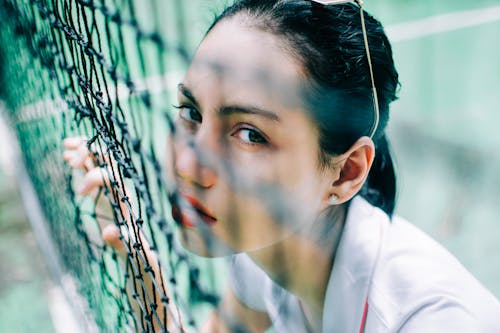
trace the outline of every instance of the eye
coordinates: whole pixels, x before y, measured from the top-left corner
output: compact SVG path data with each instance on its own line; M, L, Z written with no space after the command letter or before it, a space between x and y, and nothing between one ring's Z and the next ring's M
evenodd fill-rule
M180 118L188 122L195 123L201 123L202 121L202 116L200 112L194 108L186 105L182 105L178 106L173 106L179 110L178 113Z
M252 145L264 145L268 143L268 140L258 131L254 129L244 127L239 129L232 136L236 137L245 144Z

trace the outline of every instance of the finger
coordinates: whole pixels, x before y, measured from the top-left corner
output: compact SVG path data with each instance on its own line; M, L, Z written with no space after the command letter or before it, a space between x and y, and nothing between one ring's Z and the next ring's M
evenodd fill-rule
M88 171L94 169L96 162L93 154L87 148L86 144L82 144L73 149L67 148L70 149L63 152L63 158L71 167L85 169L83 170Z
M89 154L85 154L82 149L81 151L69 150L63 152L63 158L71 167L76 168L84 169L85 171L89 171L95 167L95 164L93 160Z
M121 239L120 238L121 231L119 230L121 229L116 226L111 224L103 228L102 233L102 237L105 243L109 245L118 251L125 251L125 248L123 243Z
M65 150L63 153L63 159L67 162L69 163L74 157L75 156L75 152L71 150Z
M84 177L80 186L77 192L82 195L87 195L95 189L106 184L109 188L110 183L108 170L104 168L95 168L87 172L88 173Z
M118 166L115 160L112 156L109 151L107 151L95 141L90 147L90 151L85 143L84 148L77 148L82 150L81 151L86 153L89 157L91 162L92 162L92 166L100 164L114 167Z
M82 168L84 163L85 157L80 156L80 153L76 151L72 150L68 150L63 152L63 159L73 168Z
M96 165L103 164L116 168L117 166L116 160L115 160L110 152L105 150L97 141L92 143L89 148L88 139L84 137L71 137L63 140L63 146L70 151L75 151L80 154L74 156L75 159L72 166L79 168L93 169Z
M88 172L96 167L96 166L93 159L89 157L90 158L86 158L83 164L83 169L87 172Z
M89 153L86 147L80 147L75 153L73 158L69 163L72 167L77 168L86 169L86 171L89 171L89 169L93 169L93 165L94 165L89 155Z
M63 146L68 149L77 149L79 146L88 144L87 143L87 139L86 138L82 136L77 136L79 137L71 137L65 138L62 142Z
M82 168L87 172L95 168L97 162L92 152L90 152L86 144L82 145L77 148L77 153L78 159L74 163L78 166L76 167Z

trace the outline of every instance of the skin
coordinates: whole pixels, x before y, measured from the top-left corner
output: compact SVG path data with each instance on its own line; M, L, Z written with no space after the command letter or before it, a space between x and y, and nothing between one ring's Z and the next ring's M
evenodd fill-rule
M245 251L276 282L299 297L306 315L314 331L320 331L325 290L333 263L334 253L345 218L345 203L359 191L366 179L374 157L374 144L368 137L362 137L345 153L332 157L328 167L319 167L319 148L317 127L308 115L309 111L302 106L298 90L306 76L300 61L289 55L285 42L278 37L252 27L248 18L238 15L221 22L209 33L200 46L178 92L179 113L176 122L178 130L171 153L176 155L170 172L176 178L180 194L194 196L218 221L209 226L200 221L196 212L183 203L181 211L195 226L179 228L181 241L188 250L203 256L218 256ZM250 328L253 333L263 331L271 324L266 314L248 309L228 290L220 307L209 319L203 328L202 332L219 332L230 331L226 318L230 318ZM82 183L82 195L106 183L88 162L80 145L65 140L66 151L64 158L75 167L85 167L88 171ZM266 73L267 77L280 78L279 82L287 82L286 91L271 83L263 83L261 76L254 73ZM113 245L119 234L116 229L104 229L103 238ZM328 201L333 194L339 198L333 207ZM266 197L264 189L272 194Z
M176 142L175 151L177 157L176 172L181 190L197 196L219 221L210 228L209 236L222 242L235 252L245 251L277 282L300 297L316 325L320 323L326 285L331 267L339 228L334 226L343 222L343 207L333 208L340 210L339 219L332 221L324 217L330 207L328 200L332 193L339 197L339 203L345 202L357 193L365 180L374 156L373 143L367 137L362 138L345 154L332 158L330 168L320 168L318 163L319 149L317 128L300 102L299 96L292 88L290 94L285 96L248 74L258 70L284 79L291 87L299 87L305 76L300 62L283 51L287 46L280 38L249 26L243 17L237 16L219 23L202 42L179 91L180 127L192 141L191 145ZM275 200L274 205L292 213L279 220L273 216L259 194L238 191L239 183L269 185L287 199ZM184 245L195 252L204 255L213 255L206 246L205 238L198 228L182 230ZM273 114L275 119L260 114L232 113L229 117L220 112L229 106L237 106L242 109L260 109ZM258 132L265 140L257 136L250 137L249 130ZM230 70L213 70L213 63ZM204 152L208 158L199 157L198 152ZM228 214L230 207L238 214ZM313 270L319 274L308 274Z

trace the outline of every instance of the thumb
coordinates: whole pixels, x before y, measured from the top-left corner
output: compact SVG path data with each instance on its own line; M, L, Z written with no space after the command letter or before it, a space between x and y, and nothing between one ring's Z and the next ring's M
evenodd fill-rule
M116 251L121 255L126 253L126 249L123 242L120 238L120 229L116 226L112 224L108 224L110 225L105 226L102 231L102 237L105 243L112 247Z

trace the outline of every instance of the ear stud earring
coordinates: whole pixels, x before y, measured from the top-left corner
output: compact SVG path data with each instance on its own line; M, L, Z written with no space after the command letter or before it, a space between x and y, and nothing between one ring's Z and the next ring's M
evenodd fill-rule
M334 205L338 203L339 199L339 198L336 194L332 194L332 196L331 194L328 201L330 205Z

